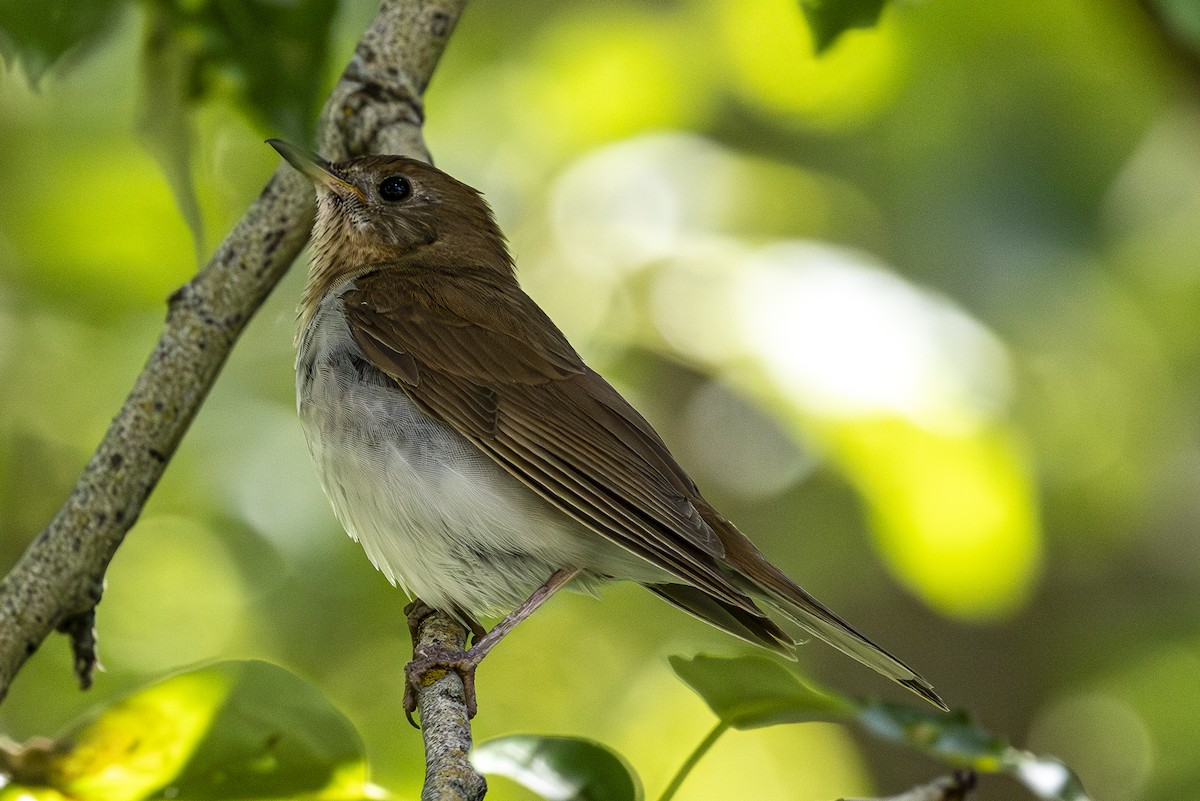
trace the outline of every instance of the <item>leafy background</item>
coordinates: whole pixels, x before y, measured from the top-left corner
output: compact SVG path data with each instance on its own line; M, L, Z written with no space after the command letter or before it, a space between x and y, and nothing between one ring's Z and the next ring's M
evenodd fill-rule
M785 0L572 3L477 0L462 21L427 97L428 140L440 166L485 191L510 237L525 285L590 359L651 418L715 503L809 589L919 668L949 701L1018 745L1063 757L1100 801L1193 798L1200 779L1195 722L1200 719L1200 582L1197 304L1200 292L1200 121L1194 6L1181 0L1147 3L1104 1L901 2L884 6L877 24L832 37L829 18ZM88 2L0 3L0 508L7 565L56 510L146 356L170 294L217 243L278 163L263 137L302 137L375 6L366 0ZM86 709L181 667L222 657L281 663L320 688L363 735L375 782L413 797L421 777L420 739L403 725L399 675L407 654L402 594L391 589L336 526L314 479L293 412L290 342L303 269L294 269L251 326L163 482L113 564L98 619L105 672L87 695L74 689L65 642L55 637L32 659L0 711L0 729L15 739L55 732ZM740 648L631 586L557 599L482 667L478 739L522 732L589 736L627 756L652 795L713 724L705 704L674 677L665 656ZM727 733L677 797L831 798L900 790L938 772L933 762L829 722ZM908 700L828 647L802 649L803 672L847 693ZM991 779L983 798L1028 798L1015 781ZM493 779L494 799L532 798L514 783Z

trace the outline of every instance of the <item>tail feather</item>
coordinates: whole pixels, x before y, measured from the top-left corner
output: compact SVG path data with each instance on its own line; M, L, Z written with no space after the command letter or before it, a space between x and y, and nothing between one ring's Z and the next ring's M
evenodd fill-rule
M929 683L905 663L878 645L841 618L763 558L760 557L762 568L753 575L746 575L766 597L768 603L801 628L883 675L891 679L944 710L948 708Z
M718 534L726 551L724 563L733 575L734 584L752 596L763 599L799 627L915 693L943 710L948 708L929 683L903 662L873 642L798 585L762 555L755 546L728 521L706 504L701 513Z
M874 643L810 596L806 599L812 603L798 603L790 598L780 598L773 593L768 603L805 630L855 659L905 687L944 710L948 708L929 683L902 661Z
M795 656L793 639L774 622L764 615L757 615L718 599L691 585L671 584L644 585L649 590L678 608L714 626L755 645L761 646L794 660Z

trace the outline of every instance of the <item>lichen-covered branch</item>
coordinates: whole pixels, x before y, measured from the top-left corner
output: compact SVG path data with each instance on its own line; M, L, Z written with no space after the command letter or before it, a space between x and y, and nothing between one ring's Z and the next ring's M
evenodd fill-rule
M416 688L416 692L426 757L426 774L421 801L480 801L486 793L486 782L467 759L472 745L472 735L462 679L456 671L447 670L437 673L429 672ZM462 626L444 613L434 612L421 619L414 638L414 655L426 648L446 647L462 650L465 645L466 633Z
M171 296L164 329L132 391L61 509L0 584L0 699L6 694L22 665L54 629L70 635L80 682L87 687L95 664L93 621L107 566L162 474L244 327L300 252L308 238L313 216L313 192L307 181L285 164L278 170L206 266L193 280ZM420 133L423 116L421 97L466 0L384 0L330 97L319 122L319 144L325 156L336 159L373 152L403 153L429 158Z

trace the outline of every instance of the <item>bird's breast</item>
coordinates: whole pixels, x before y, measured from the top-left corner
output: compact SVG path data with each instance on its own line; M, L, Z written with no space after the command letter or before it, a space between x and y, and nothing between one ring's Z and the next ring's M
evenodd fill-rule
M561 566L603 567L610 546L535 494L450 426L425 414L396 382L368 362L350 334L338 292L331 292L319 305L299 336L296 369L299 413L314 464L339 521L386 576L437 609L457 606L475 615L486 615L514 608Z

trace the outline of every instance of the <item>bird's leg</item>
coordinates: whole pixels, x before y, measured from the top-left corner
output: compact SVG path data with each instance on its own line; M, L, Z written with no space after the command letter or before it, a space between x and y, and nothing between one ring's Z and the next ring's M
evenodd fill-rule
M407 681L403 704L410 723L412 712L416 710L416 692L429 672L439 669L453 669L461 675L468 718L473 718L477 711L475 687L475 670L484 658L503 638L554 594L579 573L579 568L565 568L557 571L519 607L504 618L490 631L481 637L476 633L474 645L464 652L442 646L421 646L414 649L414 658L405 668ZM423 611L415 601L407 610L416 643L416 625L433 610L423 604ZM421 614L413 624L413 613Z

